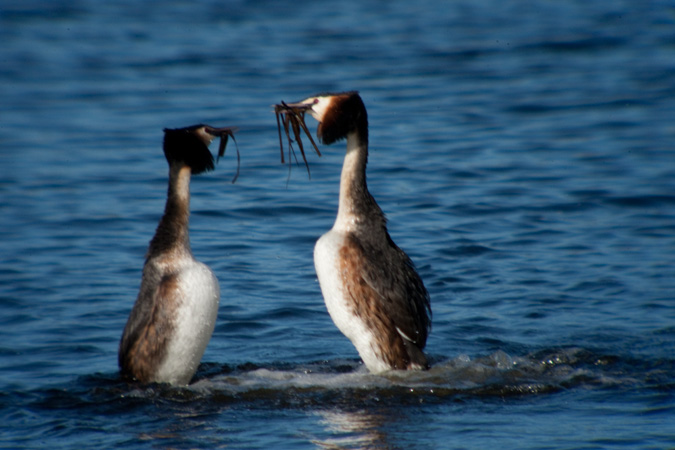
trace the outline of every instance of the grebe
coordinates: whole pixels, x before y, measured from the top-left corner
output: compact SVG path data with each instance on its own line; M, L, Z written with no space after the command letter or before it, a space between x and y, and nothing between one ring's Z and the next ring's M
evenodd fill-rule
M196 260L191 253L189 238L190 175L214 170L214 160L208 146L215 137L221 137L219 156L223 155L228 136L233 136L232 128L215 128L202 124L184 128L164 130L164 153L169 165L169 186L165 210L148 249L139 293L121 338L118 361L123 377L144 382L154 382L187 385L196 371L215 327L220 296L218 280L208 266Z
M321 143L328 145L345 138L347 148L341 175L338 212L333 228L317 241L314 252L315 268L328 311L338 329L351 340L369 371L374 373L395 369L427 369L428 363L423 351L431 325L431 312L429 295L411 260L392 240L388 233L384 214L368 190L366 180L366 168L368 153L368 125L366 107L357 91L333 94L320 94L297 103L276 105L276 114L285 114L284 125L288 136L289 122L293 125L295 140L301 148L299 127L306 129L303 122L304 113L309 112L318 122L317 135Z

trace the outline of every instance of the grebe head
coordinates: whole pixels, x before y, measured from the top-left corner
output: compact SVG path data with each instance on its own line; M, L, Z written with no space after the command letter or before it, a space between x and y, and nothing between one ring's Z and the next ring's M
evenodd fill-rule
M305 113L309 112L319 123L317 130L317 135L321 143L328 145L347 137L354 132L361 143L367 146L368 138L368 125L366 107L357 91L347 91L349 92L320 94L295 103L282 102L274 106L278 128L282 164L284 160L284 148L282 136L282 124L288 143L289 155L293 150L293 143L297 144L309 172L309 167L305 155L302 139L301 130L305 133L319 156L321 154L305 123ZM294 138L290 136L292 131Z
M323 144L328 145L346 138L351 132L367 132L367 113L364 103L356 90L347 92L318 94L296 103L286 104L287 107L303 112L309 112L319 123L317 130L317 136Z
M164 129L164 150L165 156L170 165L177 163L183 164L191 168L192 174L197 174L214 169L214 159L208 147L215 137L220 137L221 139L218 157L223 156L229 136L234 139L234 133L237 128L227 127L218 128L203 124L199 124L177 129Z

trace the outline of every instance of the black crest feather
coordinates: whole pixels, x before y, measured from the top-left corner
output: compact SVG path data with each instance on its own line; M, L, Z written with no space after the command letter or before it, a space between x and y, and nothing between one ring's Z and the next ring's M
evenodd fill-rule
M205 126L201 124L178 129L164 129L164 153L166 158L170 165L176 163L182 163L191 168L193 174L198 174L204 172L210 171L214 169L214 158L205 142L198 136L198 130Z

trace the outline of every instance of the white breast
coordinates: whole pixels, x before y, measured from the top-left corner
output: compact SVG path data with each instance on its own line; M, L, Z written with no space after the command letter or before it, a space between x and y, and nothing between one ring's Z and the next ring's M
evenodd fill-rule
M315 268L327 309L333 321L337 327L354 345L364 363L371 372L379 372L391 369L380 357L373 334L366 326L362 319L354 314L354 310L351 304L352 300L345 297L344 277L350 275L342 273L339 258L339 253L345 241L345 234L334 229L333 229L322 236L315 245L314 254Z
M157 381L175 384L188 384L190 380L196 371L213 332L217 317L220 294L219 285L216 277L206 265L194 260L181 271L178 282L181 293L182 301L176 310L174 333L168 345L166 356L156 373Z

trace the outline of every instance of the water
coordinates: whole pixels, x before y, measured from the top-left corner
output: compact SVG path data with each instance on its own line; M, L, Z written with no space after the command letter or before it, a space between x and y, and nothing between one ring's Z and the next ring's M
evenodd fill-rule
M315 2L115 2L30 0L0 4L0 374L0 448L401 448L529 448L534 449L675 448L675 149L675 9L671 2L588 1L540 2L476 0L447 3L361 0L325 5ZM344 144L322 147L323 158L310 154L311 180L303 167L281 166L272 103L297 100L318 92L359 89L369 110L371 145L368 184L389 218L392 238L412 256L432 296L433 328L426 348L434 366L429 372L375 376L364 371L351 344L336 330L326 312L312 265L313 242L333 224ZM199 123L240 126L241 176L233 186L234 152L228 152L215 171L192 180L192 251L218 275L223 293L218 324L193 384L185 388L125 384L117 377L117 344L137 292L144 254L164 205L167 169L161 150L162 129Z

